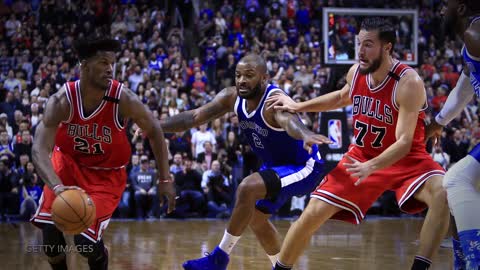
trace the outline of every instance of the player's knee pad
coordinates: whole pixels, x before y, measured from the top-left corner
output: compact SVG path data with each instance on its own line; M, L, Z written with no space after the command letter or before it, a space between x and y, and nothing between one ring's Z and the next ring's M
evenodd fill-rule
M59 258L62 254L64 259L64 248L63 248L66 244L64 237L62 232L55 227L54 225L50 224L45 224L42 229L43 241L43 250L46 255L50 258ZM52 260L58 260L54 259Z
M260 175L265 184L267 192L265 199L275 200L281 189L281 181L279 176L274 170L270 169L266 169L259 172Z
M74 237L74 241L76 248L81 255L89 259L95 259L101 257L105 255L105 247L103 241L104 240L97 241L99 242L94 242L81 235L75 235Z

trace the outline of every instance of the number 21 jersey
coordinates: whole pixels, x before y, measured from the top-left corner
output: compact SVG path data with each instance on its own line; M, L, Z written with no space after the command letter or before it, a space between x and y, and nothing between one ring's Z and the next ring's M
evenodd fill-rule
M129 161L131 153L131 148L126 133L124 125L119 116L119 102L123 85L117 81L112 80L110 86L106 91L105 96L96 110L86 117L83 111L83 103L80 91L80 81L70 82L66 83L66 95L70 105L70 115L68 120L61 123L57 131L55 141L55 147L63 153L68 155L81 165L89 168L106 169L114 169L124 167Z

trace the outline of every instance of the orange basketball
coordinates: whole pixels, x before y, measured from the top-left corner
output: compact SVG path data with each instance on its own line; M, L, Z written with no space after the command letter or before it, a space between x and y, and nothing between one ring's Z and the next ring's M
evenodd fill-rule
M52 206L52 218L57 228L67 234L79 234L91 226L95 219L96 215L96 208L92 200L85 192L78 190L66 190L58 195L55 199Z

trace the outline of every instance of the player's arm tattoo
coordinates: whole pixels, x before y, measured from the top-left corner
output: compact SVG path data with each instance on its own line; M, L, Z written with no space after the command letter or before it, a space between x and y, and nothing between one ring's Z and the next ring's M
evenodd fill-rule
M305 126L301 121L298 115L283 111L275 111L275 119L280 126L282 128L286 131L288 135L295 139L299 140L303 140L305 137L314 133Z
M226 88L218 93L212 101L196 109L183 112L163 120L161 124L162 128L165 132L180 132L195 127L213 120L232 110L236 95L235 96L234 88Z

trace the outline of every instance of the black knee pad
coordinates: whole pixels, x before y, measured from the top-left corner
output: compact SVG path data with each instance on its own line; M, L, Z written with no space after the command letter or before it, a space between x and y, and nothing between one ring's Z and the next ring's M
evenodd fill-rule
M43 243L43 250L45 254L49 257L55 257L63 254L65 249L66 243L62 232L55 227L54 225L50 224L46 224L42 227Z
M279 193L281 189L281 181L279 176L274 170L270 169L266 169L259 172L259 173L263 180L265 184L267 192L265 199L271 200L274 201Z
M94 260L103 256L106 255L103 240L101 240L97 242L96 243L92 241L81 235L75 235L74 237L74 241L76 248L77 251L84 257Z

